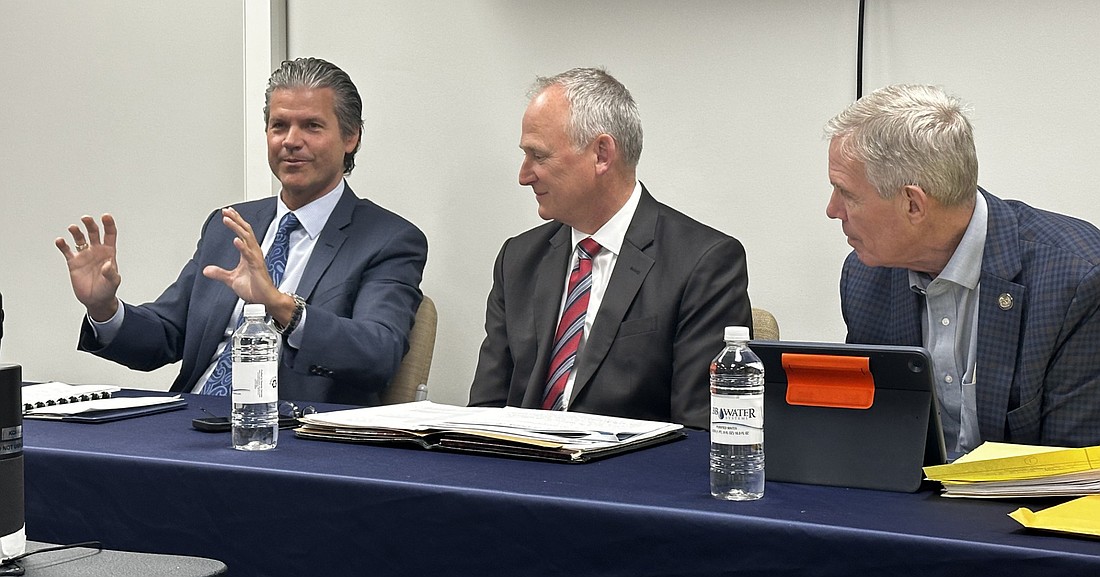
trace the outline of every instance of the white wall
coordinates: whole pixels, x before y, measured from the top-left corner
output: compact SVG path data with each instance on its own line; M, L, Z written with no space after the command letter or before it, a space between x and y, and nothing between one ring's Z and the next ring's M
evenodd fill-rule
M153 3L146 0L114 0L107 2L0 0L0 192L3 196L3 224L0 228L0 286L7 318L0 360L22 364L24 378L116 383L133 387L168 388L179 367L169 367L151 374L138 373L74 350L83 307L73 298L63 257L52 243L84 214L114 213L119 227L120 297L136 302L153 299L170 283L194 250L203 218L215 207L243 199L242 8L238 3L210 0Z
M867 18L866 84L873 87L900 82L939 84L971 104L979 159L980 185L1002 198L1015 198L1043 208L1100 223L1100 205L1096 201L1095 182L1100 156L1100 3L1090 0L1060 0L1053 2L1026 0L999 0L995 2L870 0Z
M417 222L429 237L429 262L423 287L439 304L440 325L429 390L432 399L464 404L483 331L485 297L490 289L492 264L503 240L540 223L530 189L518 185L520 119L526 104L525 92L534 78L578 66L605 66L631 90L640 109L646 138L638 175L657 198L742 240L749 254L750 298L778 315L785 336L821 340L843 339L835 286L847 247L837 227L822 216L828 192L821 124L854 96L854 2L638 2L634 1L533 3L504 1L435 2L430 0L353 4L336 0L310 0L288 3L288 54L328 58L348 70L364 95L366 124L361 165L349 180L354 188Z
M287 0L287 53L328 58L349 72L365 98L365 139L351 183L355 190L406 216L425 230L431 247L423 288L440 306L440 327L429 391L434 401L464 403L476 360L493 260L503 240L539 223L531 193L517 184L519 123L531 79L576 66L604 65L630 88L640 107L646 135L639 176L659 199L742 240L748 251L752 303L775 311L785 339L838 340L844 337L837 292L840 265L848 249L838 224L823 216L829 190L821 125L854 98L856 0L567 1ZM8 226L0 228L0 286L10 318L0 360L23 363L27 377L165 388L176 367L141 376L74 351L79 311L52 240L82 213L113 210L120 219L125 299L151 300L168 284L193 249L202 217L215 206L243 197L241 5L229 2L115 2L108 5L0 0L0 50L30 58L0 61L7 96L0 169ZM1100 5L1093 2L868 0L865 87L905 81L939 83L973 104L983 185L999 194L1100 222L1085 175L1100 157L1097 108Z

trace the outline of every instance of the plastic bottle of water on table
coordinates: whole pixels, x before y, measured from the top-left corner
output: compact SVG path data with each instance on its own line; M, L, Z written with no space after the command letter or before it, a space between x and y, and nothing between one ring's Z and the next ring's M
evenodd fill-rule
M754 500L763 496L765 475L764 460L764 370L762 362L748 347L749 331L747 327L732 326L725 328L725 347L712 362L710 367L711 423L710 429L711 439L710 468L711 494L716 498L730 500Z

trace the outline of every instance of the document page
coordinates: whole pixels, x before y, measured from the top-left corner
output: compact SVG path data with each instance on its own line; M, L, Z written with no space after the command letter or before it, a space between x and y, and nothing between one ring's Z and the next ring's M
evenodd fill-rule
M332 427L351 430L388 428L409 431L443 431L462 432L489 436L554 442L566 447L587 448L610 446L652 438L683 428L678 424L622 418L590 414L518 408L464 407L436 404L429 400L409 403L320 413L304 416L301 420L307 426Z
M73 385L54 381L42 383L24 385L21 389L22 400L25 412L30 409L85 401L109 397L120 389L114 386L94 385Z
M177 402L182 399L180 395L164 397L116 397L70 403L61 405L41 407L32 409L25 414L29 416L52 415L69 415L143 407L148 407Z
M1074 496L1100 493L1100 447L1068 448L987 442L950 464L925 467L926 478L942 483L945 497L996 498L1063 496Z

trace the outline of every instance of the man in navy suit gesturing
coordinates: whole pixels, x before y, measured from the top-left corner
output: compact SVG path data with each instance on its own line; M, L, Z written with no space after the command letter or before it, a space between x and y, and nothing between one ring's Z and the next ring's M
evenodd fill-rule
M121 280L115 259L117 228L111 215L102 216L102 230L91 216L81 218L87 233L75 224L69 227L75 248L59 237L55 242L67 262L74 293L87 310L80 337L80 348L138 370L151 370L182 360L181 369L170 390L212 394L227 394L218 361L238 323L244 303L263 303L283 336L279 376L281 398L366 405L377 404L379 395L396 371L408 347L408 335L422 296L419 287L427 252L426 236L408 221L353 193L343 177L351 172L362 133L362 100L347 73L322 59L302 58L285 62L270 77L264 107L270 169L283 185L279 196L242 203L213 212L204 225L196 251L172 285L154 302L133 306L115 296ZM275 285L264 258L278 238L286 257L279 259L279 285Z
M949 450L968 451L985 441L1071 446L1100 445L1100 231L1087 222L998 198L977 186L978 168L972 129L957 99L932 86L892 85L866 95L827 123L831 193L826 215L839 220L853 250L846 260L841 277L841 299L849 342L925 346L932 354L939 410Z

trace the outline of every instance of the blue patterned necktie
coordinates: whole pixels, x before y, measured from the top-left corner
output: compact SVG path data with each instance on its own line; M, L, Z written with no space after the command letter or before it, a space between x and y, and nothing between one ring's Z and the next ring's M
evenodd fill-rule
M274 285L278 287L285 273L289 248L289 236L299 225L298 217L289 211L281 220L272 245L269 249L265 260L268 272ZM231 362L232 342L230 338L218 359L215 367L200 393L209 395L224 396L230 395L232 376L232 366ZM238 322L243 321L243 316Z

